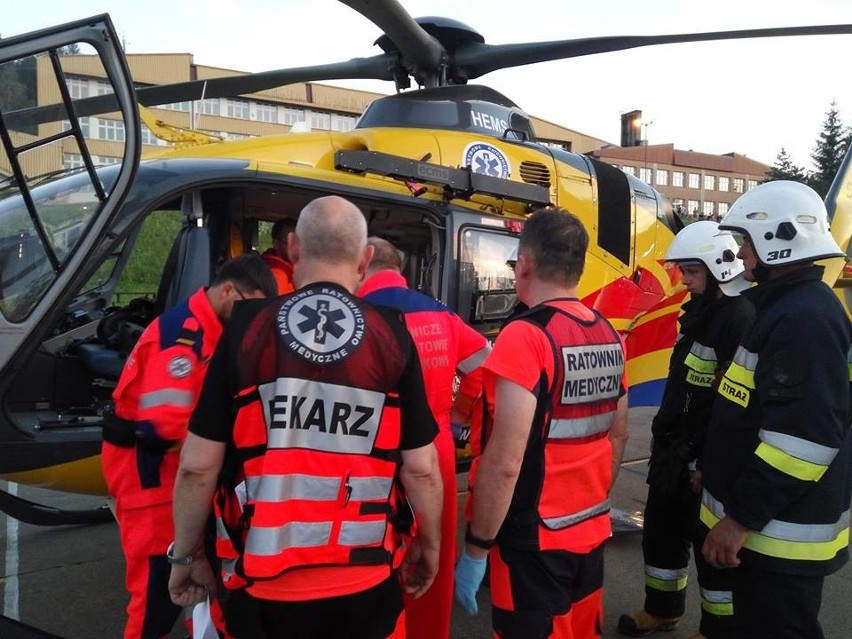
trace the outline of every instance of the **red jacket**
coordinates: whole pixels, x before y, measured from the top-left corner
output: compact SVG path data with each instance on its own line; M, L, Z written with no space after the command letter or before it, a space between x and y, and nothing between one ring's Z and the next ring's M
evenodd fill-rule
M201 288L186 301L166 311L145 330L127 360L113 396L117 416L135 423L137 436L180 442L186 437L188 420L198 399L209 360L222 334L222 324L208 301L205 289Z
M359 296L374 304L396 308L404 313L405 321L417 348L422 368L429 405L442 432L449 431L453 394L453 384L457 370L464 375L472 372L480 366L490 351L490 347L485 337L466 324L460 317L442 303L424 294L408 289L405 278L397 271L385 270L374 274L365 281L358 292Z

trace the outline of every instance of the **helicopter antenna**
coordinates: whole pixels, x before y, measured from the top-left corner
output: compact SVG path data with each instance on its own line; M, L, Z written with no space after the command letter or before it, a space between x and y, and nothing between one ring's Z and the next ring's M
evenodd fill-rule
M195 104L195 100L190 102L192 114L192 122L191 129L198 129L198 123L200 116L199 109L196 109ZM207 81L205 80L202 86L201 94L198 103L199 103L199 107L203 112L203 105L207 88Z

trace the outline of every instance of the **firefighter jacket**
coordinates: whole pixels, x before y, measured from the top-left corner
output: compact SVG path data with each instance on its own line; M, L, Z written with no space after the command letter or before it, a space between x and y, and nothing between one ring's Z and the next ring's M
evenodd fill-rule
M271 248L263 252L262 257L270 269L276 281L279 295L289 294L295 290L293 278L293 264L279 256L280 255Z
M231 438L233 449L215 505L217 520L217 552L222 559L227 586L234 588L264 580L273 580L297 568L373 565L394 566L400 541L393 523L400 497L394 480L401 460L400 380L405 370L417 366L417 381L423 388L413 344L398 315L357 300L338 285L319 283L285 297L249 305L244 312L233 317L223 342L231 377L230 385L236 410ZM190 430L197 432L195 415Z
M492 357L505 363L493 367L491 358L483 365L495 374L512 380L512 373L506 370L506 352L516 359L529 356L521 350L524 338L518 328L534 331L544 336L549 347L541 351L540 379L532 390L538 401L525 453L509 510L497 537L499 544L533 550L564 550L586 553L611 535L608 492L612 475L612 450L608 435L620 397L623 393L624 353L621 339L604 317L584 307L579 309L577 300L553 300L518 315L497 338ZM518 322L526 325L513 329Z
M202 288L184 302L166 311L145 330L127 360L113 395L116 419L109 419L104 431L104 440L124 448L137 447L143 489L161 486L169 495L176 475L177 459L176 445L185 439L188 421L200 393L208 363L222 332L222 325L207 298L206 291Z
M718 380L729 365L744 333L754 320L754 306L743 296L723 296L714 298L695 296L683 305L683 313L679 319L680 329L671 356L668 376L660 407L652 422L652 430L655 455L660 463L671 463L685 470L688 462L699 458L715 398Z
M360 296L373 304L393 307L403 312L407 327L418 349L429 405L442 432L449 432L453 393L453 383L457 370L465 376L480 366L490 351L490 347L485 337L463 322L460 317L440 302L421 293L408 289L404 277L396 271L386 270L377 272L366 280L358 291Z
M755 302L757 320L745 337L719 386L720 399L715 404L705 448L701 520L708 529L727 514L750 531L740 556L743 562L770 571L818 576L832 573L845 563L848 555L850 488L852 484L852 437L850 433L850 391L848 359L852 332L845 312L830 288L821 281L822 267L808 267L768 281L745 293Z

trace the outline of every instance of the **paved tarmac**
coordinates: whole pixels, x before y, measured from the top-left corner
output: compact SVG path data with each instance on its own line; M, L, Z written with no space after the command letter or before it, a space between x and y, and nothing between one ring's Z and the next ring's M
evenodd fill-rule
M74 527L42 528L19 523L0 514L0 604L4 615L43 629L65 639L119 639L122 635L126 597L123 585L123 560L119 546L117 526L113 523ZM640 535L615 537L608 542L605 579L605 639L620 637L615 629L619 614L640 607L643 599L643 579ZM651 409L632 409L631 414L631 437L622 471L613 494L613 506L628 511L642 511L646 494L645 479ZM826 580L821 618L827 639L848 639L852 633L852 568L848 565ZM491 637L489 591L484 587L479 594L480 614L473 618L457 605L453 612L452 639L485 639ZM40 491L19 486L21 496L66 508L89 508L103 503L101 499ZM688 613L673 632L660 634L660 639L688 639L697 629L699 604L693 571L690 576ZM0 630L0 639L17 639L13 633Z

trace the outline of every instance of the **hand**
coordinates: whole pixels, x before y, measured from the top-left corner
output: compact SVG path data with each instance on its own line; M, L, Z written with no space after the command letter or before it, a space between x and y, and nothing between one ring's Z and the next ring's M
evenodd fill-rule
M437 573L439 562L439 549L423 545L420 539L415 538L407 550L399 572L404 591L416 599L425 593L432 584Z
M192 606L205 600L216 592L216 580L211 566L206 557L197 557L190 566L173 565L169 581L169 592L171 600L174 604L184 608Z
M478 611L476 595L485 575L487 560L487 555L480 558L473 557L464 550L455 568L455 596L458 602L472 615L476 615Z
M717 569L737 567L740 563L738 554L748 537L748 530L730 517L725 515L709 532L702 547L702 553L708 564Z

